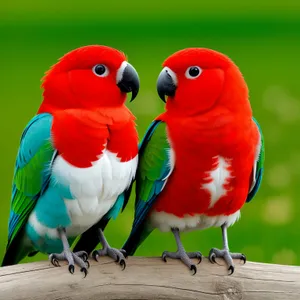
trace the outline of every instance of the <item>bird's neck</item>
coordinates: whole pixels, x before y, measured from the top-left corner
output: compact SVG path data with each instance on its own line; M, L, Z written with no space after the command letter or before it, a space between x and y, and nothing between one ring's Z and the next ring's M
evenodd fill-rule
M106 149L117 154L121 161L133 158L137 153L137 149L138 139L135 127L134 118L130 111L125 106L118 108L105 108L92 111L76 109L60 110L53 112L53 117L52 134L54 146L63 157L66 160L71 164L78 167L89 167L94 162L99 159ZM127 144L116 148L116 145L121 145L125 140L123 135L128 136Z

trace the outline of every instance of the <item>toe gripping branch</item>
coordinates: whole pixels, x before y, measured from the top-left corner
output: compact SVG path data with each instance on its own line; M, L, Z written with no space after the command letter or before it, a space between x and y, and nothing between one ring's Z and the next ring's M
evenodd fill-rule
M197 268L195 264L190 260L193 258L197 258L198 260L198 264L200 264L202 260L202 254L199 252L186 252L182 244L180 237L179 229L177 228L173 228L172 231L174 235L176 242L178 250L175 252L164 251L162 255L162 257L163 261L167 262L167 257L174 259L179 259L194 273L191 275L195 275L197 272Z
M221 226L222 232L223 246L223 250L220 250L216 248L212 248L209 253L209 259L211 263L217 263L216 258L220 258L224 260L226 263L228 267L229 275L233 275L235 268L233 261L233 259L239 259L246 263L246 257L244 254L238 253L233 253L229 252L228 240L227 233L227 226L228 225L224 224Z
M61 253L53 253L49 255L49 259L52 264L56 267L60 267L59 261L67 261L69 266L68 269L71 274L73 274L75 270L75 264L79 266L80 267L80 271L84 273L84 277L86 277L88 272L87 269L89 268L88 255L85 251L81 251L73 253L70 249L69 242L68 242L65 229L58 229L58 233L62 242L63 246L63 252Z
M105 237L102 230L100 228L98 233L98 235L100 243L101 243L103 248L102 249L93 251L92 255L94 259L98 262L98 258L102 256L108 256L115 260L115 262L119 264L123 271L126 267L126 263L125 259L127 258L127 254L125 250L123 249L119 250L115 248L110 247L110 246Z

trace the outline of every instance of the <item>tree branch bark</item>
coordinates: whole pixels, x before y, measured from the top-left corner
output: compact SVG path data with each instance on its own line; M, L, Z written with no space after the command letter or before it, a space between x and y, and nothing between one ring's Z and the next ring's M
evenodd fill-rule
M293 300L300 300L300 267L255 263L249 262L241 266L237 260L235 272L232 276L228 276L225 266L213 265L206 259L199 265L197 274L193 277L190 272L181 262L169 259L166 264L159 258L128 257L127 267L124 271L117 265L109 259L101 258L98 263L91 260L91 266L85 279L77 267L73 275L68 272L67 266L64 265L60 268L56 268L46 261L0 268L0 299L6 300L27 299L34 300L40 299L54 300L111 299L166 299L189 300L195 299L206 300Z

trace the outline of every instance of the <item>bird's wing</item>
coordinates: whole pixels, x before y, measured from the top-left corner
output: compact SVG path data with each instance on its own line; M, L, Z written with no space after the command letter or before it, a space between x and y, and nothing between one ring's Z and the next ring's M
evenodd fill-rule
M170 153L171 149L168 140L166 130L166 125L163 121L155 120L149 127L141 143L139 153L139 161L136 179L136 196L134 220L132 230L128 239L123 247L126 251L128 255L132 255L140 244L152 230L147 225L145 221L148 214L157 197L163 189L166 183L168 178L173 171L170 162Z
M11 203L9 223L9 228L7 249L5 257L3 261L4 265L9 264L15 254L12 248L16 248L16 243L23 228L40 195L47 187L50 177L52 162L56 153L51 143L51 136L52 116L49 114L38 114L29 122L22 135L16 162L13 183Z
M250 181L250 187L248 195L246 202L250 202L253 198L257 192L260 186L262 179L264 168L265 153L264 144L264 140L261 128L258 122L254 117L253 121L256 125L259 131L260 135L260 142L258 148L258 154L255 160L252 171L252 175Z

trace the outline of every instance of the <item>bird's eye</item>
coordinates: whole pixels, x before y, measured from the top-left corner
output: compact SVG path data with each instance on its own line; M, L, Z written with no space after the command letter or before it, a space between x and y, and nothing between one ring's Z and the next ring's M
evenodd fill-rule
M109 72L107 67L105 65L101 64L98 64L94 66L93 69L94 74L99 77L103 77L107 76Z
M191 66L193 67L189 67L186 71L185 76L190 79L194 79L198 77L202 72L202 69L200 67L196 66Z

